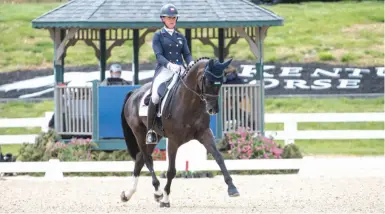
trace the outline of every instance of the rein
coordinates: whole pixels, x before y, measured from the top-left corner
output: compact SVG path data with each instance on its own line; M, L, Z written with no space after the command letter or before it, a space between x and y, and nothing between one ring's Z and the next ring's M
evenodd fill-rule
M187 86L187 85L184 80L184 78L188 72L186 70L184 75L183 73L183 77L180 76L182 75L178 75L178 77L186 88L190 91L192 92L199 97L202 101L206 101L207 99L207 97L219 97L219 95L212 94L208 94L204 93L203 86L204 82L204 78L202 78L201 85L201 92L200 94L194 90ZM206 68L208 68L207 64L204 71L204 76L206 72L213 76L217 78L221 78L225 75L223 74L219 76L215 75Z

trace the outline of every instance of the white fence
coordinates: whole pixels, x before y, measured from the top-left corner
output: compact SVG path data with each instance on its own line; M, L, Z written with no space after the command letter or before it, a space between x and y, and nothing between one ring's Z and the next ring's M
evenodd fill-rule
M287 113L269 114L265 114L265 119L266 123L284 123L284 131L266 131L266 134L274 136L274 139L281 140L285 140L285 144L294 143L294 139L329 139L327 140L336 139L385 139L385 134L384 130L298 130L298 123L303 122L315 122L319 123L330 122L344 122L348 123L355 122L380 122L384 123L385 119L385 115L382 111L381 113Z
M40 127L42 132L46 132L48 129L48 124L50 119L51 119L53 112L46 112L44 117L36 118L0 118L0 128L25 128ZM34 143L36 138L37 134L28 134L26 135L0 135L0 145L3 144L17 144L30 143Z
M297 139L385 139L385 134L384 130L298 130L298 123L303 122L381 122L385 121L385 113L272 113L270 114L265 114L265 123L284 123L284 131L277 131L267 130L265 135L271 135L278 140L285 140L285 144L292 143ZM47 112L43 118L28 118L6 119L0 119L0 128L23 127L41 127L43 131L47 130L48 122L52 115L52 112ZM0 144L11 144L34 143L35 135L0 135Z
M333 158L318 158L306 157L302 159L279 159L237 160L225 160L228 170L263 170L286 169L299 169L300 174L309 175L378 176L382 176L385 168L384 161L385 157L355 157ZM335 113L283 114L265 114L265 123L284 123L284 131L266 131L266 133L274 135L275 139L283 140L287 143L292 143L296 139L385 139L384 130L298 130L296 125L300 122L385 122L384 113ZM22 162L0 163L0 173L8 173L45 172L47 179L62 179L64 172L132 172L134 168L134 161L128 161L63 162L56 160L51 160L47 162ZM181 147L177 155L176 166L177 170L184 170L187 160L191 171L204 170L220 170L215 160L207 160L206 152L203 146L197 142L189 142ZM43 132L45 130L52 113L47 113L45 118L13 119L0 119L0 128L13 127L42 127ZM0 136L0 144L10 144L27 142L34 143L34 137L25 135L19 136ZM166 171L168 167L168 161L154 161L154 169L157 171ZM149 170L145 166L142 171Z

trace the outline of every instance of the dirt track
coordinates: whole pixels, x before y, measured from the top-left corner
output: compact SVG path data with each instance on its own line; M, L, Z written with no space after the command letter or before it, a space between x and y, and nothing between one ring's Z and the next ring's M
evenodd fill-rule
M384 182L383 177L335 177L331 178L321 177L304 177L297 175L264 175L260 176L232 176L242 196L235 198L228 198L226 190L226 186L221 175L213 178L191 179L178 178L173 181L170 198L171 208L159 208L159 204L153 200L153 189L150 177L140 177L138 188L132 199L126 203L120 202L120 194L123 189L128 190L131 185L131 178L106 177L80 178L67 178L63 181L46 181L41 178L31 178L19 177L0 180L1 197L0 202L0 213L10 213L19 212L42 213L65 213L69 212L84 213L177 213L185 212L190 213L290 213L313 213L317 212L340 213L384 213ZM162 189L166 182L166 179L160 179Z

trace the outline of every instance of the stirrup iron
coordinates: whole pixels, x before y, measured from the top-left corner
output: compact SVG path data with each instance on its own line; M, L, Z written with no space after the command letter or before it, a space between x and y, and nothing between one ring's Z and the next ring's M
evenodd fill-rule
M147 132L146 137L146 144L156 144L158 141L156 132L153 130L151 129Z

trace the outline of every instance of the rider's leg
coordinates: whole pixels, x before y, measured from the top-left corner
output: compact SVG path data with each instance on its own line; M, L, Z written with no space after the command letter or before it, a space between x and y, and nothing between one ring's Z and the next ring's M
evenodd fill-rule
M160 84L168 80L172 77L173 74L174 73L166 68L162 68L162 69L153 81L152 88L151 100L150 101L148 107L147 121L148 129L146 141L148 144L155 143L156 143L156 135L153 130L152 131L154 120L155 122L156 112L157 106L159 103L160 98L157 91Z
M166 68L162 67L159 73L155 78L153 81L152 90L151 99L154 104L158 104L160 98L157 91L159 86L164 82L168 80L172 77L173 74L174 73Z

